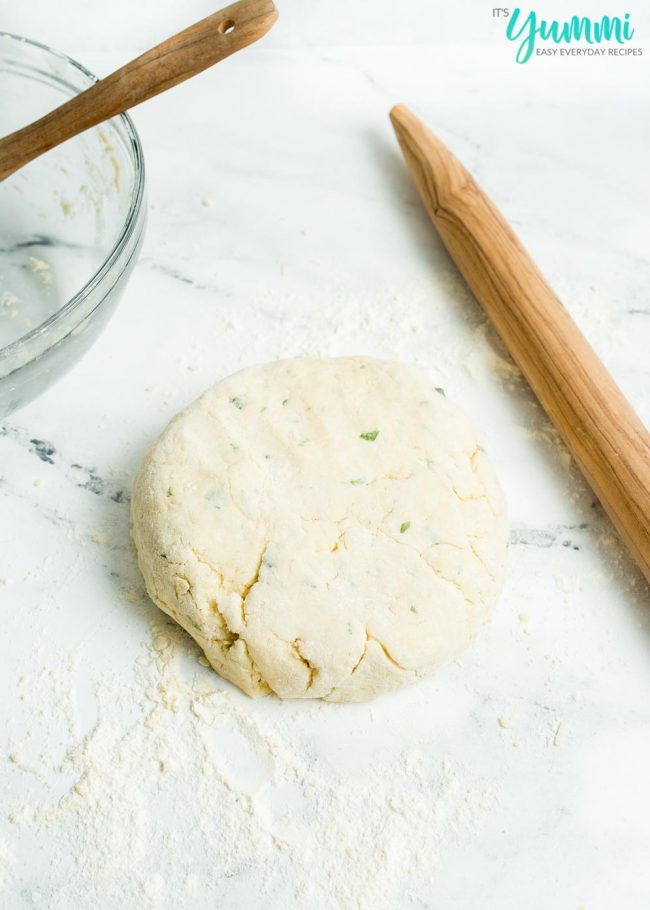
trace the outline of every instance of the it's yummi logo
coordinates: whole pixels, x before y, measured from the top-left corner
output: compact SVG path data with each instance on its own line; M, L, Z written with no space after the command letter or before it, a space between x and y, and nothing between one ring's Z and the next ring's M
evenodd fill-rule
M520 8L515 8L511 11L502 8L497 11L501 16L506 15L509 19L506 31L506 37L513 42L519 41L516 57L517 64L525 64L535 52L537 41L546 42L557 45L564 43L568 45L575 42L583 42L589 45L600 45L604 43L616 43L620 45L630 41L635 34L635 30L632 26L629 12L621 16L607 16L594 20L589 17L572 16L569 20L561 22L539 18L535 11L530 11L525 17ZM604 49L592 53L606 53Z

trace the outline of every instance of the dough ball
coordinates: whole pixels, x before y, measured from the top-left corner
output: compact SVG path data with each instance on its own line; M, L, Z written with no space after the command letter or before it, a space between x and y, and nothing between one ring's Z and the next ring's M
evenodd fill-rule
M508 533L503 502L492 468L462 412L410 365L352 357L336 359L292 359L250 368L221 381L174 419L146 456L135 482L132 509L133 538L148 592L157 605L184 627L203 649L213 669L251 695L275 693L282 698L322 698L334 701L362 701L422 677L459 654L489 613L502 579Z

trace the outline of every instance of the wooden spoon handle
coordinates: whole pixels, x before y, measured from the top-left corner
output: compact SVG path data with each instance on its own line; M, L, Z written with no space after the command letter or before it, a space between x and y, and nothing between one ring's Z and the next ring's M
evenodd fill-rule
M0 181L33 159L70 138L166 90L200 72L254 42L266 34L276 20L278 15L272 0L241 0L209 16L158 45L38 120L0 140Z
M650 435L500 213L453 154L403 105L391 109L390 117L407 164L425 206L445 246L572 453L648 581L650 582Z

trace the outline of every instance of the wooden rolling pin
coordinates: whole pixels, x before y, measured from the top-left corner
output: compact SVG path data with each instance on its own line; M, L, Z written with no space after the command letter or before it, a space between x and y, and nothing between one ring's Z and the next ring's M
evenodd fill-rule
M643 573L650 583L650 435L503 217L455 156L402 104L391 109L390 117L409 170L427 211L446 248L567 445Z

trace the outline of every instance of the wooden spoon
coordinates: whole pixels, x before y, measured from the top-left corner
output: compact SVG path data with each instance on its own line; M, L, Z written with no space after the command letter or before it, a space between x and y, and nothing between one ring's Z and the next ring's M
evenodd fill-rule
M38 156L78 134L133 107L189 78L256 41L269 31L278 15L272 0L241 0L209 16L158 45L41 118L0 140L0 181Z
M409 170L427 211L446 248L577 461L581 469L644 574L650 583L650 435L500 213L457 159L407 108L400 104L391 110L390 117Z

